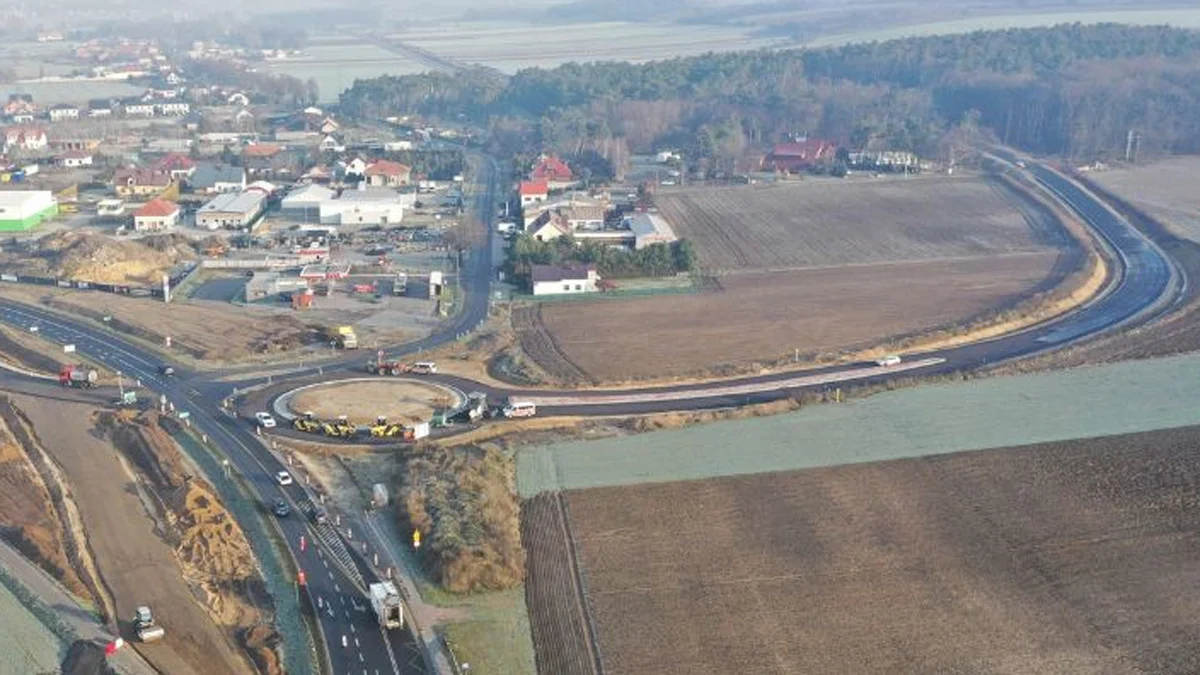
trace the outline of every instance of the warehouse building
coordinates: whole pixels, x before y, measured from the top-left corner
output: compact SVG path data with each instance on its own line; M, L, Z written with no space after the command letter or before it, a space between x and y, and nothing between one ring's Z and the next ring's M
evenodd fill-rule
M58 205L50 191L0 191L0 231L24 231L33 228L44 220L53 216L58 213Z
M238 194L228 193L219 195L199 208L196 214L197 227L212 230L223 228L237 229L249 226L263 213L265 206L265 195L258 191L250 191Z

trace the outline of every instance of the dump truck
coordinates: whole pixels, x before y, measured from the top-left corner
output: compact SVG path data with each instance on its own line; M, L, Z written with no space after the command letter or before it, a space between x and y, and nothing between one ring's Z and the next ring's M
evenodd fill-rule
M366 369L368 373L380 375L393 375L398 376L409 372L409 366L404 363L396 361L373 360L366 363Z
M76 364L65 364L60 367L59 376L59 383L64 386L90 388L96 386L98 379L98 374L96 370L87 368L85 366Z
M371 603L382 627L386 629L397 629L403 627L403 620L401 599L398 591L393 582L385 581L370 584L369 589Z
M330 340L337 346L343 349L358 349L358 338L352 326L339 326L330 333Z
M151 610L149 606L141 606L136 609L136 613L133 621L135 634L140 642L150 642L158 640L165 636L165 630L160 626L156 625Z

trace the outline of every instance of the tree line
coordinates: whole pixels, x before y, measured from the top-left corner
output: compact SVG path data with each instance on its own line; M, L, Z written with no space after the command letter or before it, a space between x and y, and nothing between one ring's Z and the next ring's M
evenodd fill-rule
M722 53L636 64L608 62L525 69L510 77L482 67L455 74L431 73L357 81L339 100L345 114L371 117L397 113L472 120L491 129L492 150L513 153L533 147L565 153L597 152L609 159L663 147L682 148L691 164L728 165L790 134L803 133L829 138L850 147L907 150L929 157L946 153L946 139L968 118L999 138L1030 151L1076 157L1104 156L1122 152L1128 130L1139 130L1146 150L1189 151L1200 147L1200 118L1193 113L1200 101L1200 33L1171 27L1066 24L1052 27L990 31L859 44L831 48Z
M658 277L690 272L696 267L696 255L691 241L681 240L667 244L658 243L634 250L611 246L587 240L579 243L568 234L549 241L542 241L521 233L513 241L505 266L506 274L519 283L528 284L533 265L561 265L594 264L602 279Z

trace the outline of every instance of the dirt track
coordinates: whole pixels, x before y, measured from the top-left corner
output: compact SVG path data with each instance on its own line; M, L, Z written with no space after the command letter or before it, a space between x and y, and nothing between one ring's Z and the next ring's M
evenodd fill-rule
M243 673L250 669L193 598L170 548L160 539L137 494L133 478L123 466L115 449L95 433L90 419L91 407L14 395L14 402L31 421L44 448L60 463L72 485L73 496L80 508L92 550L104 583L116 604L122 636L133 643L128 619L139 604L150 604L168 635L163 641L135 647L161 672L174 674Z
M1138 435L818 470L569 493L570 512L607 673L643 675L710 672L785 673L1177 673L1200 673L1200 637L1194 629L1200 606L1200 496L1199 427ZM530 603L537 626L547 605ZM538 651L566 646L538 644Z

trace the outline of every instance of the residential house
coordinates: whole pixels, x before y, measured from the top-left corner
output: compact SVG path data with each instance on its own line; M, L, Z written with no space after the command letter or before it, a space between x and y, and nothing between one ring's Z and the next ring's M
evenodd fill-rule
M366 161L359 157L357 157L346 162L339 162L339 167L341 175L341 180L347 180L348 175L359 178L364 177L368 164Z
M115 193L122 198L155 196L168 188L173 183L170 174L162 171L155 171L151 169L128 168L116 170L112 181Z
M387 152L395 152L408 151L414 149L414 143L410 140L398 140L394 141L388 141L383 144L383 149Z
M235 92L227 97L226 102L228 105L245 106L250 106L250 98L245 93L239 92Z
M154 117L156 113L156 108L155 103L135 98L125 99L121 102L121 108L125 117L144 117L142 118Z
M263 156L243 156L243 162L248 174L257 178L290 181L297 179L303 170L301 158L295 151L282 151Z
M30 151L40 150L48 146L48 140L45 130L39 127L27 126L12 126L4 129L5 148L10 151L16 149Z
M73 168L89 166L93 166L93 156L90 152L79 150L75 150L62 153L54 158L56 165L66 168Z
M210 163L197 164L187 182L188 186L195 192L214 194L236 193L244 190L247 183L246 173L244 169L227 165Z
M164 116L182 116L187 115L190 111L190 104L185 101L166 101L155 105L156 112Z
M53 122L58 122L79 119L80 111L78 107L70 104L57 104L50 107L48 111L49 119Z
M185 81L183 77L174 71L168 71L164 77L164 81L169 85L176 86L183 84Z
M377 187L398 187L409 184L411 174L411 168L403 164L386 160L377 160L366 167L363 175L368 186Z
M191 177L194 172L197 164L187 155L180 153L173 152L163 156L152 165L153 170L166 172L170 174L173 180L177 182L184 182Z
M241 108L233 117L233 124L236 129L244 131L253 131L256 119L254 113L247 109Z
M332 134L324 136L318 144L318 149L322 152L327 152L338 153L345 152L346 148L345 143Z
M601 230L604 226L606 213L606 209L603 205L583 204L572 204L559 210L571 230Z
M918 156L911 152L883 150L884 151L868 151L848 153L848 159L850 166L866 168L881 168L893 170L920 168L920 161Z
M340 130L340 125L331 117L325 117L321 122L318 128L320 133L326 135L333 134Z
M535 165L529 175L529 181L536 183L545 183L550 190L558 190L567 188L575 184L573 172L565 162L553 156L543 156Z
M221 194L200 207L196 214L196 223L198 227L214 230L221 228L241 228L250 225L261 215L265 207L265 195L257 191Z
M547 211L527 229L527 235L537 241L547 242L572 233L570 227L562 217L557 214Z
M547 265L533 265L531 269L531 280L532 292L534 296L560 294L588 293L597 291L600 278L594 265L563 266Z
M838 146L832 142L820 139L807 138L801 141L778 144L772 150L764 159L762 164L764 169L783 172L793 172L805 170L821 162L833 160Z
M134 212L134 231L160 231L172 228L177 224L180 213L180 207L173 202L156 198L145 204Z
M106 118L113 116L113 106L111 100L101 99L94 99L88 102L87 116L91 118Z
M325 165L316 165L307 170L300 178L301 181L312 183L329 183L333 177L333 172Z
M3 109L4 116L14 122L19 124L32 122L37 112L37 107L34 105L32 95L24 94L11 94Z
M103 140L96 138L60 137L52 139L49 143L50 147L59 152L79 151L94 154L101 146Z
M547 201L549 190L546 182L525 181L520 183L518 191L522 207L529 205Z

